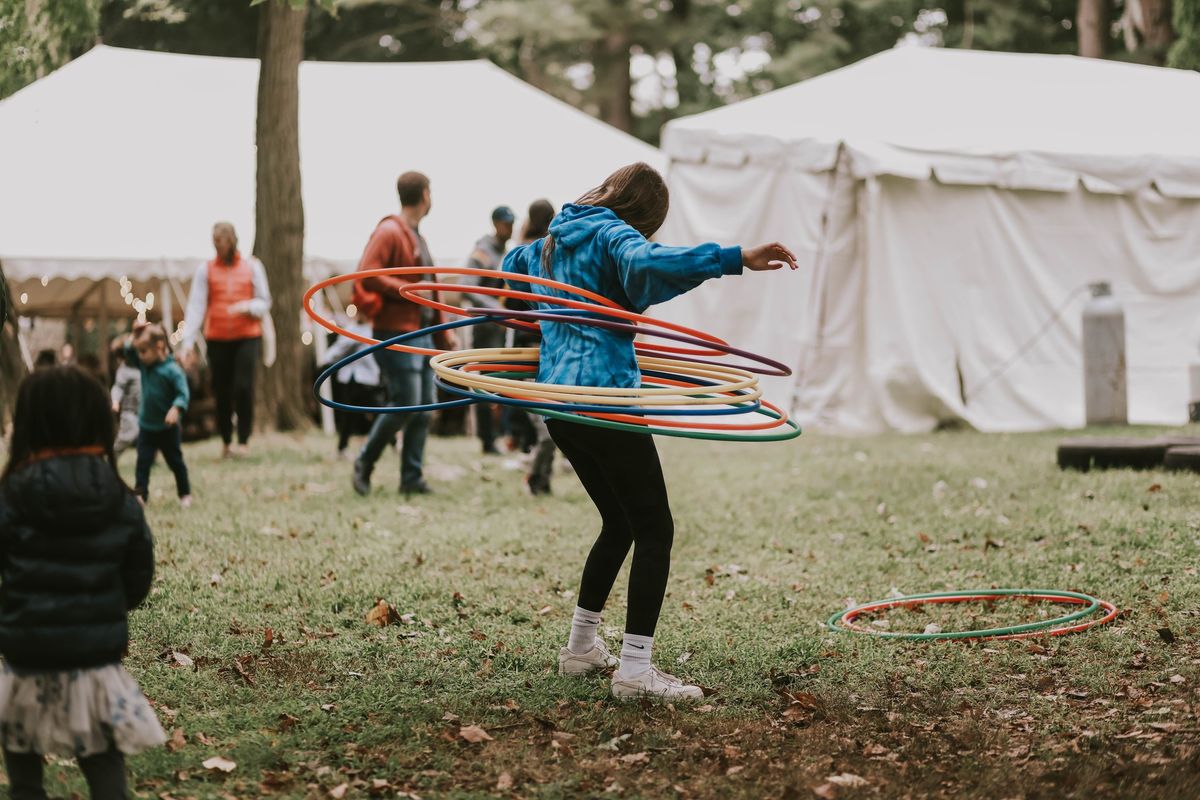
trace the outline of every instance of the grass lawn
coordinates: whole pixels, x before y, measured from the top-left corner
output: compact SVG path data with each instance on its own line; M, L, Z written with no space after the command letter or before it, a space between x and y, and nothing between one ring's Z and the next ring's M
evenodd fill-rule
M332 462L327 438L261 438L248 461L221 462L213 441L186 448L199 503L186 513L175 506L169 471L156 466L149 515L157 540L158 577L150 601L133 616L129 668L155 703L174 744L130 761L142 797L660 797L972 797L987 798L1200 797L1200 483L1196 475L1153 472L1062 473L1054 466L1055 435L940 434L859 439L804 437L791 443L758 445L659 440L677 524L672 576L656 643L658 664L713 691L699 707L619 704L608 696L606 679L560 679L553 668L568 627L581 566L599 522L573 474L556 474L553 498L527 498L504 458L481 459L473 439L430 439L428 473L437 494L406 501L396 493L396 456L387 454L368 500L351 493L348 464ZM1115 602L1125 613L1109 627L1047 640L977 643L899 643L827 633L821 622L847 603L906 593L992 586L1078 589ZM891 631L1033 620L1044 608L1002 602L993 607L890 614ZM618 647L626 593L623 572L601 630ZM51 794L83 791L74 768L51 768ZM367 624L366 615L382 597L401 615L385 628ZM215 755L237 764L228 774L201 766ZM472 725L492 738L472 744Z

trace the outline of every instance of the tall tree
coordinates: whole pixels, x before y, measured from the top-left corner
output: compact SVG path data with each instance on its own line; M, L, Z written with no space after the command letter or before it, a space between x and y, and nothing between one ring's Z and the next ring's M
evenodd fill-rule
M1178 34L1178 38L1170 50L1168 57L1169 66L1184 69L1200 70L1200 0L1175 0L1174 11L1174 27Z
M16 391L26 372L25 364L19 350L16 327L17 323L16 314L9 292L2 265L0 265L0 430L4 429L4 421L11 417L16 397Z
M1110 23L1110 0L1079 0L1076 18L1076 26L1078 38L1078 54L1085 57L1102 58L1106 57Z
M303 56L304 31L308 8L305 0L256 0L261 3L258 31L259 76L256 129L257 163L254 255L264 263L272 293L271 315L276 333L276 360L266 371L262 395L264 409L273 415L273 422L279 430L298 430L308 425L302 388L306 379L306 354L299 337L303 276L304 213L302 204L298 125L299 90L298 73Z
M31 82L45 75L90 48L95 41L98 29L100 0L0 0L0 98L4 98Z

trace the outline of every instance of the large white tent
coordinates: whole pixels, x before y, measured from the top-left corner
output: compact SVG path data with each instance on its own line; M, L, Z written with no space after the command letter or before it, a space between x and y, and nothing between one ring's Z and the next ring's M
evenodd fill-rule
M1084 424L1081 318L1089 281L1109 281L1125 310L1130 419L1142 423L1179 423L1187 420L1187 370L1200 336L1200 74L1064 56L1019 55L908 47L888 51L840 70L749 100L668 123L663 135L673 206L661 239L681 245L707 239L744 244L778 238L797 250L803 273L716 280L662 308L663 315L713 331L736 344L789 360L798 374L767 385L811 425L840 431L923 430L959 418L982 430L1005 431L1078 426Z
M115 284L96 289L94 280L127 276L130 293L143 297L164 276L186 281L199 261L211 257L211 224L219 219L233 221L246 251L254 242L256 60L165 54L100 46L0 103L0 260L26 311L63 313L108 299L124 304ZM638 160L661 163L659 151L518 80L487 61L372 64L305 62L300 67L300 145L305 222L305 269L311 278L353 268L377 220L399 209L394 180L404 170L419 169L432 179L434 206L422 229L439 264L462 264L477 238L490 230L490 210L500 204L511 205L520 217L531 201L545 196L557 205L572 200L618 166Z

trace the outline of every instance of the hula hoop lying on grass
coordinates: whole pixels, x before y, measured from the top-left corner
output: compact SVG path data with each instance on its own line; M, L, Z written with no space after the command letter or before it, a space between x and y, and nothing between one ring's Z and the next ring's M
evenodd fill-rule
M990 589L918 594L872 602L832 614L826 625L834 632L857 633L887 639L916 641L994 639L1017 639L1061 635L1080 631L1112 621L1118 612L1115 605L1083 593L1040 589ZM908 608L929 604L995 600L1021 597L1035 600L1086 606L1080 610L1053 618L1019 625L978 630L929 633L898 633L878 630L855 623L862 615L899 607ZM1103 615L1080 621L1103 610Z

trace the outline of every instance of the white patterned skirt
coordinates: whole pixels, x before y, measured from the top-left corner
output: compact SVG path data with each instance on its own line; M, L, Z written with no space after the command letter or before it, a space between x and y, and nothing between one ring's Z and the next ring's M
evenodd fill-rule
M132 677L118 664L94 668L44 673L18 674L6 663L0 666L0 747L11 752L78 757L102 753L114 746L123 753L132 754L165 743L166 736L147 700Z

